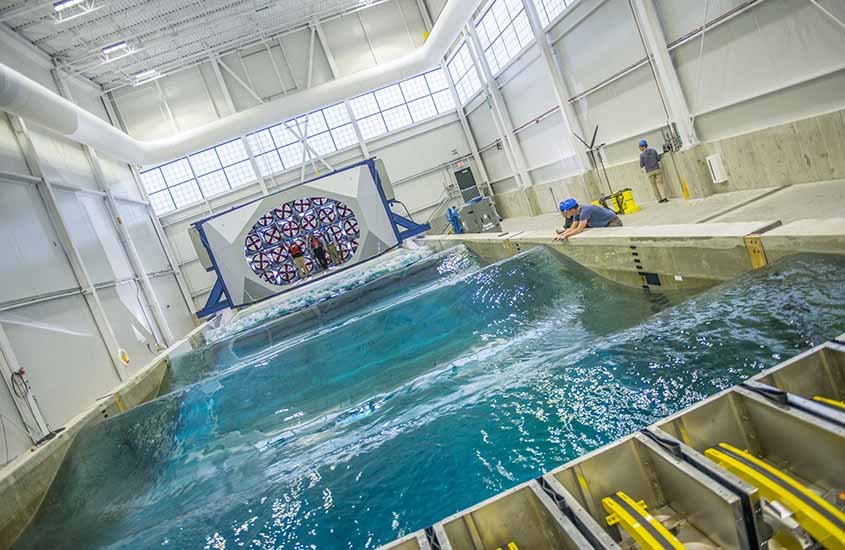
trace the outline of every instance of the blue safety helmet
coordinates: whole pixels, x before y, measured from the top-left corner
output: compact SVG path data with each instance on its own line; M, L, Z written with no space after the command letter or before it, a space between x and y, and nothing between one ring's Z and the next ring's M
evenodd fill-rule
M642 140L639 142L639 146L643 147L647 147L648 145L647 141L646 140Z
M561 212L573 209L578 207L577 201L573 198L568 198L560 203L559 207Z

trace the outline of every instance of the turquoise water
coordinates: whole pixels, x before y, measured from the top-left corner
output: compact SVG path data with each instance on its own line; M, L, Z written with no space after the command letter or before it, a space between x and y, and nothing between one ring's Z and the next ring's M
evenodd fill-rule
M372 548L418 529L639 428L845 330L843 258L798 256L672 305L610 284L547 251L537 250L487 267L477 262L382 297L378 309L344 313L316 329L311 328L218 370L183 365L187 372L217 373L80 433L34 523L15 548L160 548L347 549ZM195 353L185 360L200 362L208 357Z

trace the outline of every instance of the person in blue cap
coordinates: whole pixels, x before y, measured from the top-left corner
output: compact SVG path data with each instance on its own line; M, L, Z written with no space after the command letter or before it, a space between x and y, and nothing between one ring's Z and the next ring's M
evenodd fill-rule
M615 213L608 209L601 206L591 205L579 205L574 198L569 198L560 203L559 208L562 215L573 222L569 228L562 230L557 230L558 235L555 238L556 241L565 240L572 236L580 233L589 228L602 227L619 227L624 224Z
M640 157L640 166L644 171L651 185L654 194L659 203L663 203L668 202L663 184L663 172L660 164L661 156L655 149L649 147L646 140L639 141Z
M453 234L464 234L464 229L462 223L460 219L460 215L457 208L449 207L446 215L447 219L452 226Z

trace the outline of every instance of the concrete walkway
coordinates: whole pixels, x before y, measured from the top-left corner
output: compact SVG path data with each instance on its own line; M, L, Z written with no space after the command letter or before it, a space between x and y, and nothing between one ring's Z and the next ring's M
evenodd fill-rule
M802 219L834 218L843 216L845 200L845 179L779 187L771 187L716 194L705 198L688 200L675 199L663 204L652 202L640 203L642 210L635 214L623 216L625 226L667 225L676 224L704 223L712 221L729 222L780 220L785 224ZM530 217L508 218L502 222L503 231L513 232L540 230L551 230L562 226L562 217L556 213Z

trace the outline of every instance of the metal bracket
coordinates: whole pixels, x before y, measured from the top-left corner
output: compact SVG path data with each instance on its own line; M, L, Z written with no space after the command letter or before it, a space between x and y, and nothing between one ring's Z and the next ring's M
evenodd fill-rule
M405 240L421 234L431 230L431 225L427 223L423 224L419 224L409 218L396 213L390 210L390 218L393 224L404 229L403 231L399 231L398 235L400 243ZM391 206L397 203L394 199L386 202Z
M229 300L224 291L224 286L221 278L218 276L211 291L204 307L199 311L196 314L198 318L203 318L211 315L217 312L231 307Z
M764 249L760 235L756 234L752 234L744 237L743 239L745 243L751 265L753 269L758 269L765 266L769 263Z

